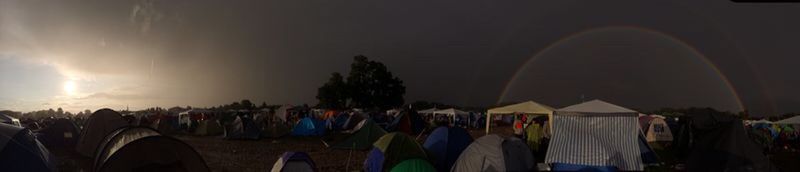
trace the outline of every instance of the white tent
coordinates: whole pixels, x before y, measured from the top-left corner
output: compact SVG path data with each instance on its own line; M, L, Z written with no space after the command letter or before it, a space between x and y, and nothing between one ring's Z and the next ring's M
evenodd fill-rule
M796 116L782 120L774 122L776 124L800 124L800 116Z
M288 110L292 108L294 106L286 104L282 106L275 111L275 116L276 116L283 121L287 121Z
M431 108L429 109L428 109L417 111L419 115L420 114L432 114L439 109L435 108Z
M552 115L554 110L555 109L549 106L540 104L533 101L528 101L520 103L491 109L487 110L486 123L486 133L489 133L492 120L492 115L496 115L513 114L518 113L529 114L548 115L548 120L552 120Z
M452 121L455 121L455 117L458 115L459 116L466 116L467 120L469 120L469 112L464 111L453 108L449 108L449 109L438 110L433 112L434 116L435 116L439 114L447 115ZM469 121L468 122L469 124Z
M641 132L638 123L638 112L599 100L593 100L588 102L570 106L556 110L553 114L553 136L546 154L545 163L552 164L556 163L598 166L614 166L623 171L640 171L644 169L638 138Z

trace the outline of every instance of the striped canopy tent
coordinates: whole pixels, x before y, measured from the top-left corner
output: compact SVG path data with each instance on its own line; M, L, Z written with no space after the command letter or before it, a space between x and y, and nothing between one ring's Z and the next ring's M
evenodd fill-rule
M523 114L542 115L547 115L552 127L552 120L554 108L549 106L540 104L533 101L527 101L521 103L494 108L487 111L486 122L486 133L489 133L492 120L492 115L501 115L521 113Z
M553 164L557 167L567 165L576 165L588 168L602 168L613 167L625 171L642 171L644 167L637 138L641 131L638 125L638 112L599 100L593 100L588 102L570 106L556 110L553 114L553 136L546 154L545 163Z

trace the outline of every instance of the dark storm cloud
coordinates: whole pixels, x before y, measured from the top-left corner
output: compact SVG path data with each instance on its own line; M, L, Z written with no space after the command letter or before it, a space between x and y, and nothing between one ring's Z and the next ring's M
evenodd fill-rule
M798 111L800 92L793 90L800 85L800 79L793 77L792 67L800 64L794 47L800 38L799 25L791 16L800 16L797 5L753 5L733 4L726 1L686 2L665 1L655 2L623 1L601 2L567 1L541 1L494 2L482 1L393 2L377 1L242 1L230 2L208 1L138 1L118 2L96 1L77 3L69 1L3 1L6 8L14 7L13 15L4 14L3 23L19 23L27 33L0 37L0 45L7 47L29 47L10 42L22 40L48 50L73 55L57 59L73 70L96 74L123 75L154 78L142 82L157 83L143 95L168 97L158 105L213 105L245 98L272 103L313 103L316 90L331 72L346 72L353 55L362 54L385 63L393 72L404 80L408 89L407 100L431 100L470 106L489 106L495 103L513 74L529 58L560 39L574 33L593 28L619 25L649 28L671 35L695 48L717 65L732 82L749 110L759 113ZM620 104L644 101L632 98L620 100ZM547 94L562 94L557 89Z

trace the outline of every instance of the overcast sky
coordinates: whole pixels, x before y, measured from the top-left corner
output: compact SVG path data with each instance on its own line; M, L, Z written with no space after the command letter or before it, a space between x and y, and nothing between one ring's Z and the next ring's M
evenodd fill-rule
M490 1L468 0L425 2L397 1L270 1L229 2L188 0L158 1L90 1L0 0L0 108L24 111L61 107L71 111L104 107L137 109L155 106L212 106L244 99L273 104L315 104L316 89L334 72L346 73L353 56L361 54L384 63L403 80L407 88L406 101L427 100L467 106L492 106L497 103L529 100L560 107L591 99L601 99L627 107L642 109L666 107L708 106L725 110L738 111L745 108L756 114L770 114L800 111L800 78L796 69L800 63L798 52L800 36L800 4L735 4L728 1L610 1L596 2L574 1Z

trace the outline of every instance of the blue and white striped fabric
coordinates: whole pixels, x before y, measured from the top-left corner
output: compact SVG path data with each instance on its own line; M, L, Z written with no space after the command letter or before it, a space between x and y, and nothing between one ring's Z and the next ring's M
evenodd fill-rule
M553 137L546 155L545 162L550 164L557 163L576 164L598 166L616 166L619 170L628 171L635 170L639 171L643 170L643 165L637 141L637 137L640 131L638 125L637 113L603 113L569 112L557 111L554 113L553 130Z

